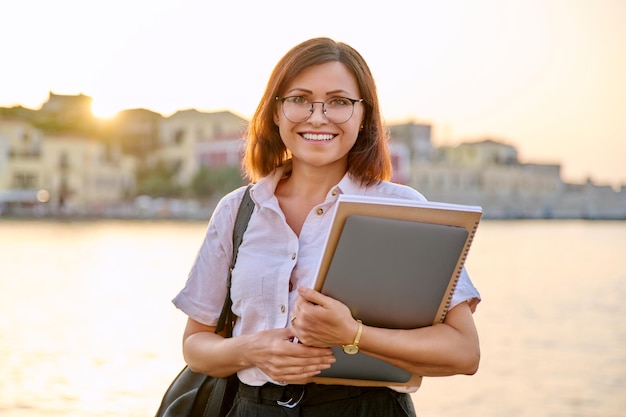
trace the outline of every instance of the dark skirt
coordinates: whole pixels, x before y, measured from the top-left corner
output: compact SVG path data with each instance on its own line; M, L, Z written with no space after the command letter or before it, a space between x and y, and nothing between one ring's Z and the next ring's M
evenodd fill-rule
M397 392L385 387L359 387L336 385L309 384L280 386L268 383L259 387L249 386L241 382L234 406L227 417L272 417L276 416L319 417L414 417L415 413L412 400L409 394Z

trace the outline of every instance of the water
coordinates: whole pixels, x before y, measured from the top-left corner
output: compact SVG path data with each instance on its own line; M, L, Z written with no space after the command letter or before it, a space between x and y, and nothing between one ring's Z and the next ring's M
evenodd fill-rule
M169 301L182 286L204 232L204 222L154 222L106 221L84 222L0 221L0 417L41 417L45 416L82 417L153 417L164 390L183 364L180 352L181 336L185 318ZM482 359L479 372L471 377L425 378L421 390L412 397L421 417L471 416L492 417L609 417L626 416L626 222L544 221L485 221L480 227L468 260L468 267L483 296L475 318L481 337Z

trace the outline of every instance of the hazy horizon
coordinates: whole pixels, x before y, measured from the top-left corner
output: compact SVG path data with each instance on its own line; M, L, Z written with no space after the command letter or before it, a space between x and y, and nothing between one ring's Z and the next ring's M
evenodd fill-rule
M93 98L94 113L107 116L124 109L145 108L166 116L189 107L202 111L228 110L250 119L275 63L292 46L310 37L325 36L349 43L363 55L376 78L383 114L388 124L413 121L432 125L434 146L491 138L516 146L522 162L560 163L564 180L578 183L590 177L599 184L626 185L626 165L622 160L626 152L626 90L626 2L615 0L592 2L581 0L486 0L396 3L348 0L340 3L324 0L311 4L278 1L270 8L267 3L242 0L213 4L191 0L173 1L96 2L31 0L2 6L4 21L0 33L7 40L3 54L6 61L0 81L0 107L20 105L37 110L47 99L49 92L72 95L83 93Z

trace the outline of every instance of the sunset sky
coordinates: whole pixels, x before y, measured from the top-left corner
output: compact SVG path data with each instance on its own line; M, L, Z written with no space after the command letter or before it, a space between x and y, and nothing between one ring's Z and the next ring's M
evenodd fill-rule
M626 184L626 0L527 0L379 1L357 0L284 1L232 0L225 1L151 0L19 0L0 4L0 60L0 106L21 105L38 110L51 91L58 94L85 94L94 98L93 112L104 117L127 108L146 108L168 116L180 109L195 108L202 111L229 110L248 118L253 113L274 64L289 48L310 37L327 36L350 44L364 55L376 79L386 122L421 122L433 125L433 143L438 145L493 138L516 146L523 162L561 163L564 180L580 182L591 176L596 182L613 185Z

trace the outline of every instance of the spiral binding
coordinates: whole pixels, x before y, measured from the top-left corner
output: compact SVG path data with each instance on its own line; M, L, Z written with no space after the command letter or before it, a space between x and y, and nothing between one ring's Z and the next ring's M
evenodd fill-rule
M456 272L451 290L449 291L445 306L442 311L440 319L440 322L443 322L451 304L454 291L457 285L460 278L461 273L468 255L469 251L479 224L479 222L475 222L474 226L469 236L465 246L464 245L462 260Z

